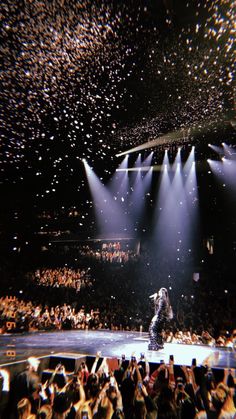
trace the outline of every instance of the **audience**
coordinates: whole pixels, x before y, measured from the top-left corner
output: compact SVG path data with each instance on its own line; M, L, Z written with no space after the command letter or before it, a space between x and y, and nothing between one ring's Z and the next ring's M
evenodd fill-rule
M9 403L5 403L3 408L0 397L2 418L12 419L17 418L53 418L60 419L71 418L112 419L119 418L142 419L146 418L155 419L173 418L180 419L197 419L208 418L235 419L236 415L235 398L235 383L231 370L225 369L222 374L212 371L210 376L207 367L184 366L178 367L171 359L168 364L151 364L145 359L136 359L133 355L130 360L124 359L116 359L116 366L98 352L90 369L86 361L82 361L72 377L64 371L65 381L57 382L56 377L59 371L57 366L52 374L51 378L39 383L32 399L32 393L27 394L19 400L20 392L18 398L12 397L12 393L20 374L11 376L6 367L0 370L0 374L3 378L3 385L8 395ZM86 368L86 375L82 374Z
M67 267L52 269L38 269L35 273L30 275L30 278L38 284L42 286L49 287L67 287L74 288L78 292L84 287L92 287L92 283L91 278L89 272L89 268L85 270L79 270L81 269L74 270Z
M93 329L130 330L125 324L120 323L116 326L114 321L117 313L113 313L105 310L103 312L98 309L100 308L85 310L85 307L81 307L77 310L72 306L65 304L54 307L41 304L35 306L32 301L28 301L20 300L15 297L7 297L0 298L0 333L6 333L45 330ZM191 345L198 345L219 346L228 347L234 349L236 338L236 329L229 333L229 331L221 331L220 335L215 337L211 336L208 330L199 330L199 334L195 331L184 329L180 330L173 325L170 329L163 330L163 337L165 342L170 343L179 343ZM131 330L146 331L134 324Z
M92 245L86 244L77 244L74 248L80 256L82 258L87 258L91 260L94 260L100 263L111 263L118 264L127 263L131 261L138 261L138 256L135 250L128 247L124 244L120 242L114 242L104 242L103 241L101 245L99 241L96 246L96 243Z
M42 378L37 371L37 365L29 364L27 369L16 376L10 376L7 367L0 370L0 417L4 419L25 418L131 418L158 418L198 419L205 418L236 419L235 400L235 383L232 371L226 369L223 376L206 366L197 367L182 366L181 370L171 361L167 364L151 366L146 359L137 361L133 356L130 360L118 360L118 367L112 369L107 359L97 356L91 369L84 360L72 378L64 372L64 380L59 383L54 379L55 373L47 382L42 382ZM39 268L18 286L17 278L9 284L7 297L2 285L0 303L0 333L6 333L48 330L93 329L127 330L148 332L149 323L153 313L153 308L148 297L153 291L153 277L148 270L141 275L143 267L148 265L146 260L132 258L132 252L122 249L117 242L108 242L99 249L80 249L78 260L73 253L74 264L62 256L62 261L52 266L41 264L45 268ZM163 332L164 342L173 343L229 347L233 352L236 348L236 330L233 322L236 317L236 309L233 293L215 288L207 280L180 288L178 283L170 288L170 296L175 318ZM88 262L82 261L83 266L79 263L83 250Z
M41 304L36 306L31 301L27 302L13 297L0 298L0 311L1 333L8 332L15 332L46 330L73 329L98 329L103 327L100 318L100 313L98 309L92 309L86 313L84 307L81 308L77 311L69 305L65 304L61 306L51 307L45 306ZM7 325L9 322L9 327L7 330Z

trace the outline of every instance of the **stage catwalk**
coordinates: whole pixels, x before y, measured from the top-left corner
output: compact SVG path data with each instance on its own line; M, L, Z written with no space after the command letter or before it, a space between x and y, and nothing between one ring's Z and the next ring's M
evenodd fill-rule
M22 334L14 334L0 335L0 365L21 361L30 356L40 357L60 353L73 353L94 356L97 351L101 351L102 356L120 358L123 353L128 358L134 353L138 359L141 353L145 353L147 358L151 362L158 362L162 359L168 363L170 353L174 355L175 365L191 365L192 358L197 358L197 365L203 365L207 362L211 367L226 368L236 368L236 352L231 349L219 348L213 348L201 345L193 345L175 344L169 343L164 345L164 349L159 351L148 351L148 337L147 333L116 331L117 332L104 330L100 331L76 331L41 332ZM16 351L16 355L11 356L11 352Z

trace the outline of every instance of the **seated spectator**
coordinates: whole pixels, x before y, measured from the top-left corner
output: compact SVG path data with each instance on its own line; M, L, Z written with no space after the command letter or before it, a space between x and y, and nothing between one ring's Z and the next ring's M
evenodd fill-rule
M88 287L92 285L91 278L89 272L90 268L81 270L80 269L74 270L69 268L65 266L65 267L61 268L51 269L41 269L43 270L38 269L34 274L28 274L28 276L40 286L53 287L59 288L64 287L72 288L79 292L82 286L84 287L88 286Z

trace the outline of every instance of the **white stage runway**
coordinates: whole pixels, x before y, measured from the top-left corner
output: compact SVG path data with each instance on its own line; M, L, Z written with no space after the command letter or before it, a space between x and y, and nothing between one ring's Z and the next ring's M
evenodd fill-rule
M219 368L236 368L236 352L230 348L212 347L201 345L193 345L166 343L163 349L158 351L148 351L148 337L147 333L120 331L98 330L100 331L72 331L44 332L40 332L20 334L12 334L0 335L0 365L11 363L24 360L30 356L40 357L60 353L70 353L94 356L97 351L101 351L102 356L121 358L122 354L125 354L127 359L134 355L139 359L141 353L144 353L149 361L155 363L159 363L162 359L168 363L170 353L174 356L175 365L191 365L192 358L196 358L198 366L207 364L212 367Z

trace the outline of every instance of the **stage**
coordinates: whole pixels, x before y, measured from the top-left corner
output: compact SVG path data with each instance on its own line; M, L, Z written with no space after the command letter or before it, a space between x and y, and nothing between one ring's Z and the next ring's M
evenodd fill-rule
M148 334L140 332L118 331L101 330L97 331L87 330L89 331L71 331L41 332L18 334L10 334L0 335L0 366L22 361L26 359L30 356L41 357L55 355L59 353L70 354L77 354L93 356L100 350L102 357L119 358L124 354L128 360L132 354L139 360L141 352L145 354L149 362L158 363L162 360L168 362L170 354L174 355L174 361L176 365L191 365L192 358L196 358L198 365L208 365L215 368L236 368L236 352L229 348L212 347L201 345L191 345L168 343L165 344L163 350L157 351L148 351Z

